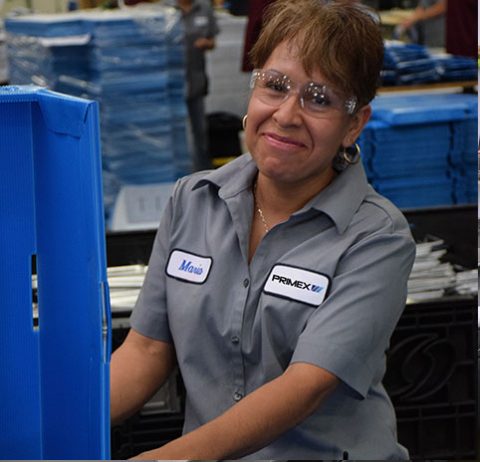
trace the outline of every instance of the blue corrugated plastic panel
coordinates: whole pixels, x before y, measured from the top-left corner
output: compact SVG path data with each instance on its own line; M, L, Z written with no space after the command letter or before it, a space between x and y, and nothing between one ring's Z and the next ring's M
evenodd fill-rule
M0 295L0 456L12 459L109 459L109 411L108 407L110 323L105 253L97 104L33 87L0 87ZM38 326L34 324L32 312L32 256L36 256L38 279Z
M452 179L445 174L441 175L405 178L382 180L373 180L372 184L375 189L390 200L399 207L404 208L408 208L427 207L443 205L450 205L454 203Z
M422 124L468 119L477 117L477 99L476 95L460 94L414 94L410 95L381 95L374 99L372 106L373 110L372 120L380 120L391 125Z
M81 35L89 32L80 12L78 13L52 14L39 14L14 17L5 19L5 28L10 34L23 35L42 37L57 37Z

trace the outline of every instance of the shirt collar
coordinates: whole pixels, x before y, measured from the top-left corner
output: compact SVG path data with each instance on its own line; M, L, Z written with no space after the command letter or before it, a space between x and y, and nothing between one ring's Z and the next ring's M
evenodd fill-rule
M340 234L345 231L367 194L369 187L363 166L360 161L359 163L351 165L342 172L323 190L313 198L300 210L296 214L303 213L311 209L315 209L328 215L335 224ZM258 171L256 166L250 154L245 154L221 168L208 173L194 184L192 191L208 184L217 185L219 197L226 199L234 196L251 187L254 178Z
M347 229L353 217L368 193L369 187L365 172L362 163L361 162L349 166L342 172L323 190L308 203L302 210L309 208L313 208L322 212L329 216L335 224L339 232L342 233Z
M251 188L254 178L258 171L255 163L250 154L245 154L230 162L221 168L208 173L194 184L192 190L199 188L207 184L213 184L219 188L219 197L226 199L232 197L245 190Z

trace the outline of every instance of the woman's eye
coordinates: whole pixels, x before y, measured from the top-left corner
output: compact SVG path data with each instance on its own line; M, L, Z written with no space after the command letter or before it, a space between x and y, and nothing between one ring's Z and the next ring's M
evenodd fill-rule
M280 92L283 93L288 92L288 89L286 85L282 81L276 80L270 80L265 82L265 87L276 92Z
M307 99L313 104L319 106L328 106L331 104L330 100L327 95L323 92L313 92L309 94Z

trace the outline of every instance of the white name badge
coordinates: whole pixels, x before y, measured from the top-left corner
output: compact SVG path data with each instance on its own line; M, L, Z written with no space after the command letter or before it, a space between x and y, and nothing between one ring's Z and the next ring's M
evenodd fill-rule
M264 292L268 294L304 303L309 305L316 306L322 303L326 296L329 285L329 278L323 274L299 268L281 264L277 264L271 270L264 288Z
M208 23L208 17L206 16L199 16L194 18L194 25L197 27L203 27L207 25Z
M205 257L179 250L173 250L170 255L166 269L166 274L174 278L197 284L203 284L206 280L209 274L213 261L212 257Z

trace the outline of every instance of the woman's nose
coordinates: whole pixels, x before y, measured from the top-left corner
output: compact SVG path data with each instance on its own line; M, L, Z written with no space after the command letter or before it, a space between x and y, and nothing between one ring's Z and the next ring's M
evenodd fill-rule
M280 104L276 110L273 115L273 119L281 126L298 125L302 123L301 115L302 109L300 99L298 93L294 92L290 92L285 100Z

